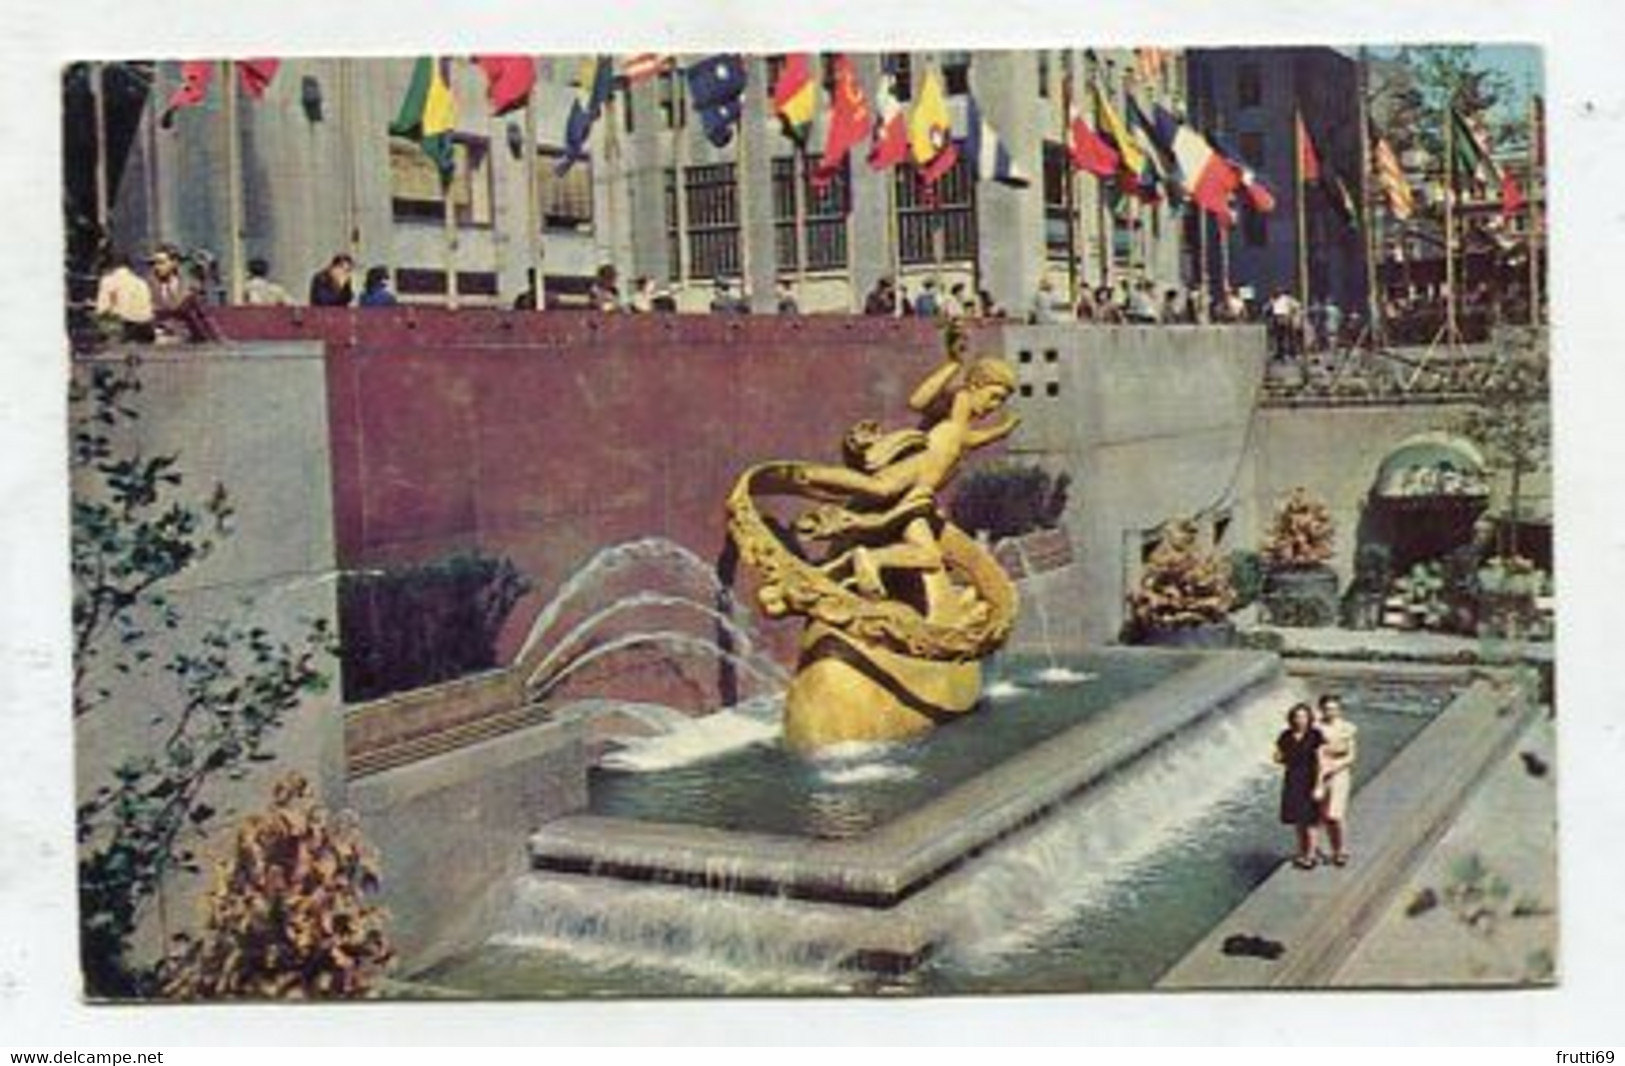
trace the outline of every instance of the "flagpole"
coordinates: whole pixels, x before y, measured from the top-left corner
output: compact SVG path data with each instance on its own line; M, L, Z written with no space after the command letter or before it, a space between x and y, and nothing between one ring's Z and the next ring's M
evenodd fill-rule
M1096 221L1100 263L1100 285L1109 290L1112 282L1111 228L1108 224L1107 192L1104 181L1098 179L1095 187ZM1088 53L1090 65L1090 81L1095 103L1093 129L1098 138L1101 125L1100 103L1102 92L1099 75L1098 60L1092 50Z
M807 207L805 193L805 184L807 172L805 145L797 144L793 148L791 163L792 177L793 215L796 254L795 267L798 299L804 299L807 262Z
M674 191L677 234L677 271L680 289L686 292L691 280L690 252L688 242L688 207L686 191L686 177L688 169L689 127L686 79L680 57L674 57L672 75L673 82L672 115L674 146Z
M146 155L145 178L145 195L147 210L147 226L150 238L154 243L162 239L163 223L160 185L158 180L159 152L158 128L161 115L161 82L162 62L154 60L152 64L152 73L148 91L145 138Z
M1309 289L1305 173L1303 168L1306 132L1300 108L1295 110L1294 149L1295 198L1298 253L1297 265L1301 331L1306 331L1308 319Z
M900 317L903 313L905 295L903 282L900 231L897 213L897 171L895 166L885 169L886 207L886 225L889 255L893 280L894 303L893 314Z
M1453 119L1454 99L1447 96L1444 120L1444 149L1446 173L1445 225L1446 311L1446 343L1452 345L1458 343L1456 292L1455 229L1456 171Z
M532 310L541 311L545 309L544 251L542 230L544 219L540 204L540 178L537 146L538 128L536 89L534 80L527 92L524 109L525 177L527 192L527 254L530 273L530 291L533 302Z
M621 121L619 97L612 86L604 107L604 162L608 170L605 181L609 262L615 267L617 275L617 301L619 296L620 235L618 229L619 212L617 208L622 185L619 174L620 168L619 127ZM606 55L597 58L600 63L610 63L610 58Z
M348 248L352 257L359 259L361 255L361 239L359 217L358 171L355 145L356 131L356 117L359 113L352 59L340 59L338 69L343 116L345 179L345 216Z
M751 284L753 261L749 230L751 192L748 170L748 136L744 124L749 121L750 110L741 104L738 128L735 136L737 141L735 168L737 231L739 246L740 299L749 307L753 307L755 293L747 293L747 287Z
M92 83L92 90L95 154L95 218L98 246L105 249L109 243L109 177L106 157L107 153L106 109L105 95L107 82L104 63L94 62L89 65L89 73Z
M225 144L228 221L229 286L228 291L229 303L242 304L244 290L243 225L241 191L242 171L238 125L237 87L232 60L220 62L219 71L223 103L223 124Z
M1536 327L1540 320L1540 273L1538 231L1540 216L1537 210L1539 183L1538 168L1539 164L1541 131L1535 94L1530 90L1528 146L1528 187L1525 208L1527 214L1526 223L1529 266L1529 324Z
M1075 93L1074 76L1075 59L1072 51L1068 48L1064 53L1064 61L1060 123L1060 142L1064 161L1066 207L1067 213L1067 254L1070 299L1074 310L1081 304L1079 256L1081 228L1081 201L1077 181L1078 174L1069 157L1070 133L1070 122Z
M1369 71L1366 50L1362 45L1359 51L1359 71L1358 114L1362 168L1362 183L1360 204L1368 289L1367 300L1367 320L1373 347L1381 347L1385 330L1382 315L1375 247L1375 233L1372 225L1371 192L1376 169L1371 151L1369 121Z

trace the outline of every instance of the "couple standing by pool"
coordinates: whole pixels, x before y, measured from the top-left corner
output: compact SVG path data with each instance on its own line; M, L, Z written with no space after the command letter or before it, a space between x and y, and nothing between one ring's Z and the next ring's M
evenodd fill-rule
M1329 693L1318 700L1318 712L1307 703L1296 703L1287 713L1287 728L1277 737L1274 760L1284 768L1280 812L1281 821L1296 828L1297 853L1293 864L1301 869L1312 869L1321 859L1315 843L1317 827L1324 825L1332 853L1328 861L1342 867L1350 860L1346 847L1346 813L1352 789L1352 770L1356 756L1356 726L1344 717L1341 699Z

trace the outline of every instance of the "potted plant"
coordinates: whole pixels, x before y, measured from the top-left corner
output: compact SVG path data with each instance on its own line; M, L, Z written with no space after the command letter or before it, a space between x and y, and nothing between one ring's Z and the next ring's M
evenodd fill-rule
M1349 628L1360 630L1374 629L1380 623L1385 599L1392 581L1392 555L1387 545L1379 542L1372 542L1361 545L1356 554L1354 576L1344 600L1344 622Z
M1328 507L1301 486L1294 489L1276 511L1261 550L1267 570L1263 598L1269 620L1277 625L1328 626L1337 619L1337 577L1327 564L1334 551L1335 529Z
M1147 560L1138 586L1130 595L1129 639L1138 643L1196 647L1228 646L1234 642L1234 628L1228 616L1236 601L1228 560L1219 557L1200 542L1197 525L1190 520L1168 522L1161 528L1159 541Z
M1478 619L1480 634L1513 639L1529 635L1537 628L1540 615L1538 600L1547 587L1547 576L1530 560L1521 556L1496 556L1488 560L1478 572L1480 595Z
M1449 609L1444 596L1444 579L1436 563L1416 563L1410 571L1395 582L1395 594L1403 603L1406 620L1405 627L1412 629L1438 629L1449 618Z

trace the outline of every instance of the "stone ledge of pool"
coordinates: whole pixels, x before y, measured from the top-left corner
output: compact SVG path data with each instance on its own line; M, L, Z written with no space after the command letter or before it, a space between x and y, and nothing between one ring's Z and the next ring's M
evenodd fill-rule
M1080 724L994 766L942 796L857 838L826 840L584 814L566 816L544 825L530 840L534 870L877 908L891 908L1012 834L1037 823L1108 774L1281 675L1279 658L1267 652L1236 651L1206 654L1200 663Z
M1325 988L1411 871L1445 832L1482 776L1508 752L1537 709L1512 686L1479 679L1454 700L1352 798L1349 821L1358 841L1371 842L1354 850L1354 860L1344 869L1306 873L1284 863L1156 982L1157 989ZM1224 954L1224 940L1239 933L1280 943L1284 950L1276 960Z

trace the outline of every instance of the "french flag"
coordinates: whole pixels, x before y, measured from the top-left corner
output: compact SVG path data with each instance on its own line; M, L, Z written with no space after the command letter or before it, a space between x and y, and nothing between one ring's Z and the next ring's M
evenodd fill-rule
M1002 141L983 117L976 99L972 95L967 102L967 134L963 141L964 153L975 165L977 175L980 180L997 182L1015 188L1027 187L1030 183L1028 176L1017 167Z
M1199 133L1184 123L1176 123L1173 129L1171 147L1186 195L1204 210L1217 216L1226 217L1230 216L1230 200L1243 183L1241 174Z

